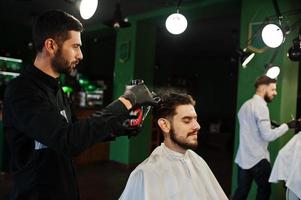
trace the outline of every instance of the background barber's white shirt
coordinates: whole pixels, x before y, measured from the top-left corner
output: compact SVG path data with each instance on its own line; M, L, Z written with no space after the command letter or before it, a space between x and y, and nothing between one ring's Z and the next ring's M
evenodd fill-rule
M260 160L265 159L270 160L270 156L267 147L268 147L268 143L276 139L284 134L288 129L287 124L283 124L277 128L272 129L271 126L269 112L266 101L262 97L255 95L243 104L240 109L238 113L239 125L240 123L239 144L238 151L236 156L235 161L242 169L249 169L256 165Z
M162 143L161 146L157 147L147 159L143 162L131 173L125 189L121 195L120 200L201 200L225 200L227 198L219 184L210 169L202 158L192 151L188 149L185 154L178 153L169 149Z
M286 182L286 187L290 189L293 192L301 199L301 133L299 133L293 137L279 152L275 161L271 174L269 181L270 182L277 182L282 180Z

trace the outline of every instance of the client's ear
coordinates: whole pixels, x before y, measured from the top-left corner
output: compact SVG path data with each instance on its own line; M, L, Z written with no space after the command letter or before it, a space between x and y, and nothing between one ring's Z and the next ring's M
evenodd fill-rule
M170 129L170 123L167 119L163 118L159 118L157 122L159 126L164 133L169 133Z

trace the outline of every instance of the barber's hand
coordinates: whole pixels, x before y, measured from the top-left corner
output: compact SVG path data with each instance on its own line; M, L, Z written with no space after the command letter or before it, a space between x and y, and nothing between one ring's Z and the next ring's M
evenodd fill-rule
M108 141L112 141L116 139L117 137L122 136L128 136L130 139L130 137L138 135L142 130L143 126L141 125L133 127L127 126L126 127L124 123L115 126L115 130L108 136L103 141L103 142Z
M273 120L271 120L271 126L275 128L280 126L281 125L277 122Z
M288 125L289 129L295 129L297 125L297 121L296 120L292 120L286 123Z
M301 130L301 118L300 118L296 121L296 125L294 134L298 134Z
M124 94L121 96L123 97L131 102L132 106L134 107L146 105L152 105L156 104L156 102L152 94L144 83L140 83L142 84L134 85L127 85Z
M138 135L142 130L143 128L143 126L141 125L133 127L129 126L124 123L123 122L122 128L119 128L121 129L115 131L113 135L114 135L114 137L124 136L128 136L130 139L130 137Z

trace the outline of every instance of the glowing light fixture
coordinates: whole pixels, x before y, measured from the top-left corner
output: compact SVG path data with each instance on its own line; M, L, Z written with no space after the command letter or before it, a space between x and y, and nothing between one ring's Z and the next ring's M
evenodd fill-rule
M284 40L284 36L283 32L281 28L275 24L267 24L263 29L261 35L264 43L269 47L274 48L278 47L282 44Z
M168 17L166 20L165 25L167 29L170 33L175 34L175 35L183 33L186 30L187 26L187 20L184 15L180 14L179 11L180 6L183 0L179 0L177 6L176 12L177 10L177 12L170 15Z
M245 56L246 57L242 58L242 65L245 69L247 65L251 60L252 60L255 55L255 53L254 52L250 53L252 52L247 52L246 51Z
M236 52L238 53L240 62L243 68L246 68L248 63L252 60L255 55L255 53L253 52L248 52L247 49L237 49Z
M0 56L0 60L7 61L15 62L20 63L24 62L21 60L23 59L19 59L7 57Z
M167 30L171 33L176 35L179 34L183 33L186 30L187 26L187 21L184 15L181 14L177 12L177 13L172 14L167 18L165 23Z
M276 79L280 73L280 67L275 65L269 64L266 66L266 76L267 76L272 79Z
M96 11L98 4L98 0L82 0L80 4L80 14L82 18L86 20L92 17Z

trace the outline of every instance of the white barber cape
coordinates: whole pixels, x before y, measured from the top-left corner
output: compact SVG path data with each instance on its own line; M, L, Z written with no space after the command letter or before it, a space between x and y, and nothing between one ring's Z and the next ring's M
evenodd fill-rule
M298 196L298 198L301 198L301 133L299 133L292 138L279 152L275 161L270 177L269 182L272 182L285 181L286 185L287 189L288 188Z
M119 200L226 200L227 198L212 172L204 160L191 150L187 150L185 154L178 153L169 149L162 143L161 146L157 147L147 159L143 162L131 173L126 186Z

